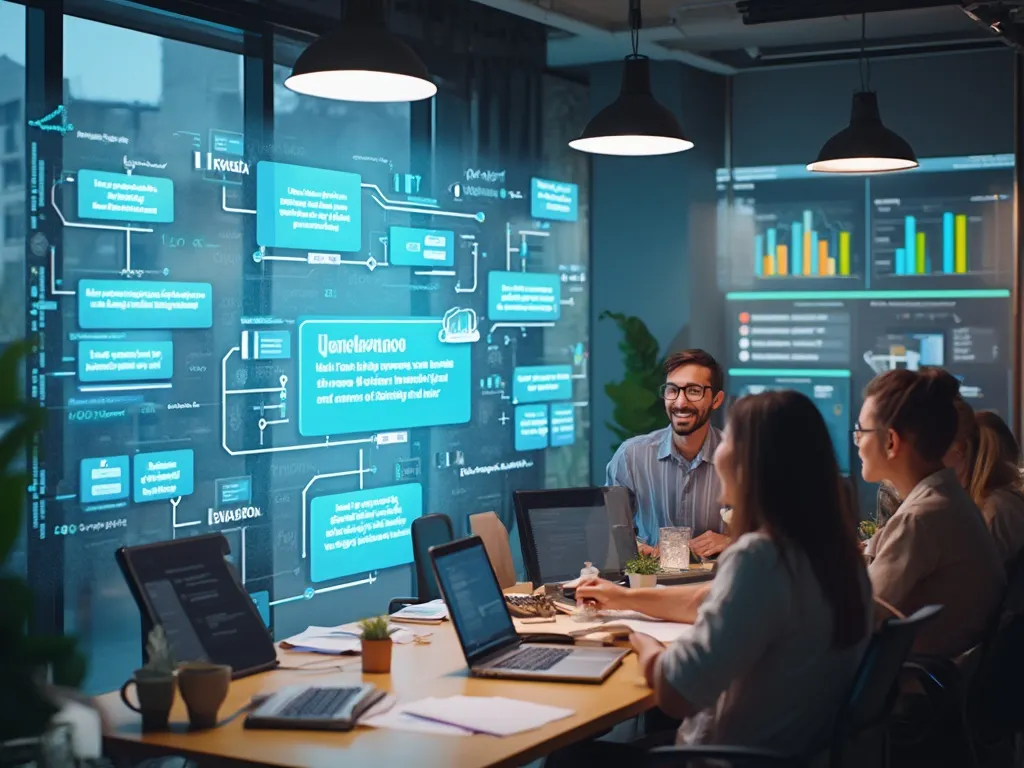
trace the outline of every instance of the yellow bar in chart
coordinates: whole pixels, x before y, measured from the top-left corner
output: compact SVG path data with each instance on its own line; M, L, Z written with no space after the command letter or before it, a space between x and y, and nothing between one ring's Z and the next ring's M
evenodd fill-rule
M810 277L813 254L812 253L812 240L810 231L805 231L804 234L803 247L802 251L803 255L802 274ZM795 265L798 269L800 265Z
M926 274L926 236L924 232L916 232L916 274Z
M839 274L843 276L850 276L850 232L846 231L840 231L838 244L839 254Z
M818 273L821 275L827 275L829 258L828 251L828 242L825 240L818 240Z
M967 273L967 215L955 215L954 261L954 269L955 273Z
M773 276L775 273L774 257L770 255L763 256L763 274L766 276Z
M836 276L836 262L835 258L828 258L827 260L826 269L825 273L829 276Z
M777 275L788 275L788 246L780 243L777 247Z

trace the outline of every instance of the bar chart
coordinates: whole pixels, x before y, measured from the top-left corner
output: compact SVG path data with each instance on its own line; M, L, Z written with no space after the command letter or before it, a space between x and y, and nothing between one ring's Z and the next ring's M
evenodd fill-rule
M787 278L854 278L852 227L832 219L827 212L806 208L788 221L784 215L766 216L761 229L754 237L753 267L755 276L762 279Z
M904 245L895 249L891 274L898 275L931 274L936 271L945 274L964 274L968 272L967 244L967 233L968 215L951 212L943 212L941 218L941 242L929 242L928 232L919 227L917 217L909 215L904 217Z

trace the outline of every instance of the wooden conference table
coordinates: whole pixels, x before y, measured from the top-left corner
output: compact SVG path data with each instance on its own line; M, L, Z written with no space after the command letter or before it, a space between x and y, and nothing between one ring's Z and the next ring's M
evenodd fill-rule
M139 716L124 706L117 692L106 694L97 699L108 725L105 741L106 751L113 756L140 759L180 754L203 763L243 763L270 766L315 766L360 765L475 768L486 766L514 766L530 762L560 747L600 733L654 706L653 694L640 677L634 653L627 656L619 669L601 685L495 680L470 677L453 628L448 622L431 628L430 644L394 645L392 675L362 675L359 657L329 657L278 650L282 666L344 664L345 669L306 671L276 670L234 681L220 712L222 718L245 706L253 695L291 684L351 684L364 679L395 695L399 703L435 696L459 695L502 696L572 709L576 714L541 728L503 739L484 735L452 736L360 727L350 732L243 730L244 715L219 728L205 732L187 733L187 715L179 693L171 716L172 732L142 734ZM531 631L552 631L549 624L522 628Z

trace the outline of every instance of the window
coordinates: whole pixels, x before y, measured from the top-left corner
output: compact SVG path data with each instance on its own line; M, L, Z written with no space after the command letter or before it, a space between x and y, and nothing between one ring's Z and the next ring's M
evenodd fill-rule
M23 177L22 166L23 160L5 160L2 165L3 181L3 189L8 190L23 187Z
M7 126L13 126L19 123L21 118L21 102L15 99L6 102L0 105L0 125Z
M23 241L25 234L25 213L23 204L17 203L8 205L4 208L3 219L3 241L5 245L10 244L16 244Z

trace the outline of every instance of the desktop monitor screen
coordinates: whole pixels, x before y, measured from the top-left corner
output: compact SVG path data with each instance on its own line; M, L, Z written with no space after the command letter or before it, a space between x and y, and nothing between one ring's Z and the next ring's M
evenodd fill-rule
M431 550L434 567L452 621L459 636L468 663L472 665L473 661L514 642L517 634L481 539L473 536Z
M626 562L637 552L634 523L635 501L628 489L621 486L515 492L514 497L525 562L530 580L535 584L564 582L577 578L586 562L591 562L605 577L620 578Z

